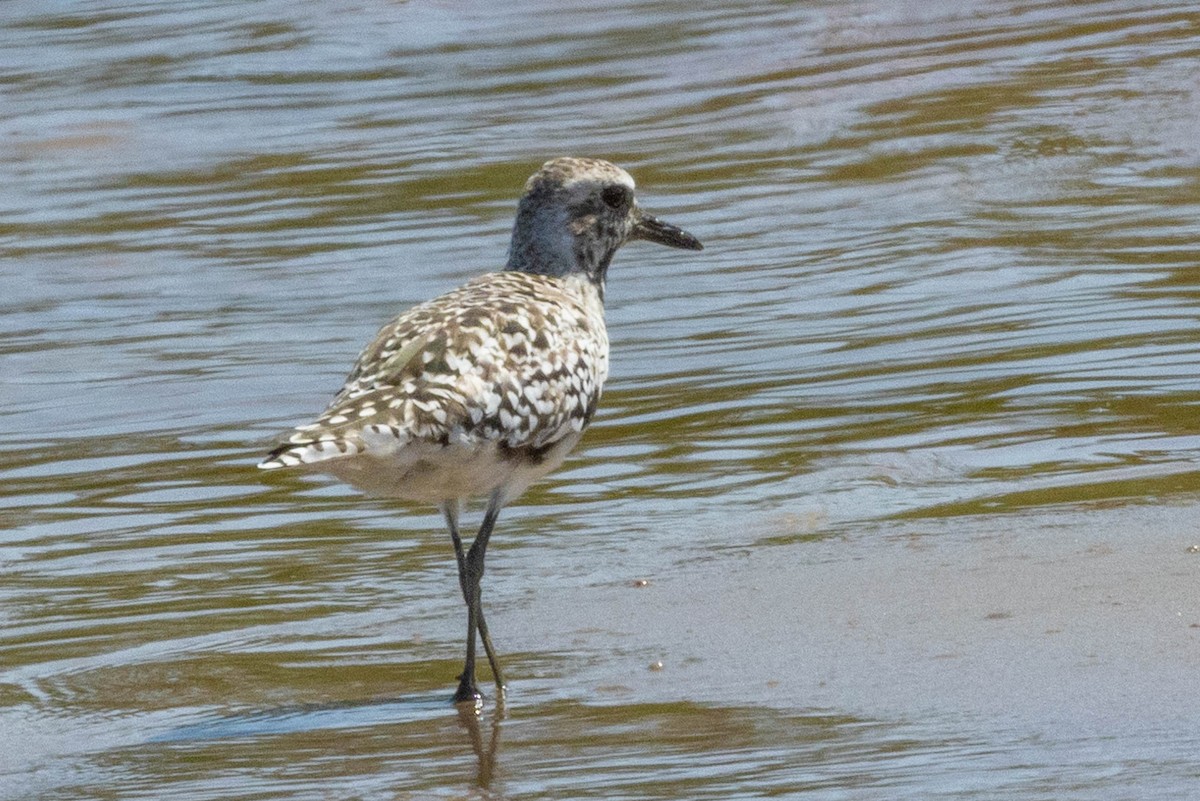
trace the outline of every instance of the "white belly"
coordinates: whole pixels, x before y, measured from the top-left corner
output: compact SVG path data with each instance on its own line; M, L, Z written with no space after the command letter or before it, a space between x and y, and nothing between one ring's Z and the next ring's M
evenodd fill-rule
M389 454L369 451L358 455L332 459L306 465L309 470L329 473L371 495L437 504L450 500L487 497L499 489L505 502L515 499L533 482L558 467L580 438L581 433L572 433L559 440L535 458L523 451L507 451L494 441L475 444L454 443L447 445L419 441L409 443Z

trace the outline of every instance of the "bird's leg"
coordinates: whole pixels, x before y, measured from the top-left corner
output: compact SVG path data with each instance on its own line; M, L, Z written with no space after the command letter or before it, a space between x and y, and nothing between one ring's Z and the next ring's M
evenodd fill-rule
M465 580L465 556L458 527L459 505L457 501L445 501L441 507L451 536L455 552L460 585L465 601L469 604L468 592Z
M497 702L502 704L505 692L505 686L500 666L484 618L481 600L481 582L484 572L484 557L489 539L503 504L501 494L497 491L490 499L482 524L465 559L468 577L473 579L472 597L475 605L475 610L479 633L493 676L497 691Z
M454 698L455 704L469 701L478 702L481 697L475 681L474 669L475 647L475 631L479 632L498 691L498 701L502 702L504 691L503 678L483 613L480 596L480 585L484 568L484 559L487 543L501 507L499 496L495 496L490 502L481 527L468 553L464 554L461 537L458 528L458 502L445 502L442 507L455 549L461 591L468 609L468 636L465 663L459 686Z
M442 507L454 546L458 570L460 586L465 601L469 608L471 602L467 581L464 551L458 526L458 506L456 501L449 501L444 503ZM497 666L496 657L492 648L486 622L480 608L477 612L477 626L484 644L489 663L494 672Z
M470 701L477 704L481 698L474 679L475 634L478 623L472 598L472 590L467 574L466 560L458 526L459 503L455 501L447 501L441 506L454 546L461 592L468 609L468 631L464 669L459 677L460 683L453 700L456 704Z

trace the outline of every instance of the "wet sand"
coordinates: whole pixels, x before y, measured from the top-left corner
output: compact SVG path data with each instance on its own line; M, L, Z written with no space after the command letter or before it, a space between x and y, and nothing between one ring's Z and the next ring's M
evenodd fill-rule
M75 715L70 724L26 708L4 716L13 743L1 760L0 798L87 797L87 787L166 783L171 797L211 798L214 779L250 761L267 766L244 778L251 797L332 797L377 781L407 797L444 797L449 788L487 788L488 797L661 798L664 786L680 798L779 797L886 799L1191 799L1199 776L1193 751L1200 698L1193 690L1200 660L1200 559L1195 504L1054 510L1025 514L876 522L867 530L821 538L818 529L726 551L703 549L671 571L594 583L557 580L540 586L515 552L499 550L488 616L511 677L508 709L499 718L490 702L477 726L464 724L448 703L457 642L430 645L447 659L428 663L431 684L396 694L397 673L385 663L330 702L174 707L128 715ZM451 631L458 611L449 603L438 630ZM296 786L278 785L276 769L299 773ZM770 529L786 528L812 516L787 514ZM346 662L328 668L345 677ZM389 613L389 628L406 625ZM729 541L747 541L741 529Z
M1055 510L1029 514L872 524L878 529L822 541L793 543L692 563L673 575L632 576L620 584L542 593L518 614L497 614L496 628L536 643L573 642L581 658L581 677L599 697L763 704L889 720L920 721L1115 740L1150 732L1191 734L1200 715L1195 679L1200 663L1200 555L1196 505Z

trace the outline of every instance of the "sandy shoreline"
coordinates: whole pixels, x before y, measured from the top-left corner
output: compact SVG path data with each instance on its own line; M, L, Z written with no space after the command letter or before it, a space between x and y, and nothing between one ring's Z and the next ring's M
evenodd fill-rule
M32 785L45 790L120 781L184 755L191 765L244 764L248 748L260 765L294 765L296 741L311 743L314 781L346 782L340 771L325 779L324 765L367 755L366 774L413 787L468 783L496 768L501 789L540 783L568 796L613 770L636 792L657 793L665 780L720 793L720 772L784 798L826 789L839 799L851 787L856 798L1190 798L1194 795L1200 695L1193 691L1200 661L1200 552L1195 552L1197 506L1155 507L1132 506L877 524L848 536L709 553L670 572L593 584L556 581L533 587L520 571L500 572L494 588L498 599L524 586L520 603L496 603L489 616L511 676L509 709L502 725L487 729L492 756L480 757L448 704L448 686L390 695L395 675L388 668L356 674L374 678L329 703L278 703L278 694L249 705L178 706L120 716L75 713L71 719L48 716L32 704L12 709L3 720L12 734L0 797L26 798ZM344 675L345 664L304 667L307 676ZM451 660L432 664L438 676L454 667ZM458 618L451 604L438 627ZM154 676L155 659L135 668Z
M581 670L600 695L753 703L831 710L878 719L983 719L1036 732L1062 728L1101 735L1137 730L1192 730L1200 715L1200 695L1193 691L1200 662L1200 554L1188 549L1200 541L1200 513L1195 506L1126 507L879 524L879 530L852 537L763 548L750 554L692 564L673 575L646 576L647 586L625 583L542 592L518 614L504 614L503 630L522 647L567 641L593 656Z

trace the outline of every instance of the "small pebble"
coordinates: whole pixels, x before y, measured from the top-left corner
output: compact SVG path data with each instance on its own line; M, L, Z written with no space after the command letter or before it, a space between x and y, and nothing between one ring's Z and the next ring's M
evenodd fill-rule
M648 666L651 671L661 671L664 667L664 663L660 660L658 660L653 662Z
M645 579L637 579L632 582L632 587L644 587L649 585L649 581Z

